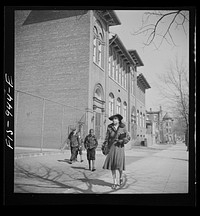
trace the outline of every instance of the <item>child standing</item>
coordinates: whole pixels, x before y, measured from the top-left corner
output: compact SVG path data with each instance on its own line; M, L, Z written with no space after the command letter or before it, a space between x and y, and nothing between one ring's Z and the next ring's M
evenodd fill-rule
M78 149L80 145L80 141L76 128L73 128L71 133L69 134L68 138L70 142L71 151L71 155L70 162L71 163L75 162L77 159Z
M95 151L98 145L98 142L94 134L94 130L92 129L90 129L89 133L90 134L86 136L84 143L85 148L87 151L87 158L89 166L89 170L91 170L91 160L92 162L92 171L93 171L97 170L95 168L95 153L96 153Z
M78 148L78 153L80 156L80 162L83 162L82 156L83 144L83 139L81 139L80 132L78 132L79 140L80 140Z

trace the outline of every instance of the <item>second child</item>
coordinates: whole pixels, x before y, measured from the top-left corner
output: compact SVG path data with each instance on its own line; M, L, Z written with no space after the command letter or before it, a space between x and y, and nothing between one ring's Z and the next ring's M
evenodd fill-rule
M98 142L94 134L94 130L90 128L89 135L87 135L84 141L84 145L86 150L87 150L87 158L89 166L89 170L91 170L91 160L92 162L92 171L93 171L97 170L95 168L95 152L98 145Z

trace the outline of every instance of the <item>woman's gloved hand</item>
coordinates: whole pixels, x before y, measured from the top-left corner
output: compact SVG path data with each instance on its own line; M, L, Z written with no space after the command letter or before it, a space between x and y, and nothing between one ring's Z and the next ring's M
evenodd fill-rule
M123 139L116 139L114 144L117 146L124 146L124 142Z

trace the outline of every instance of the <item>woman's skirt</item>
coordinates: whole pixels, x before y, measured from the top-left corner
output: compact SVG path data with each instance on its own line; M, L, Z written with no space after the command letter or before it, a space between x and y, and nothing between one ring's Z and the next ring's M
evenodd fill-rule
M112 145L110 151L106 157L103 167L103 169L115 170L119 169L117 170L125 170L125 158L124 145L123 147L121 146Z

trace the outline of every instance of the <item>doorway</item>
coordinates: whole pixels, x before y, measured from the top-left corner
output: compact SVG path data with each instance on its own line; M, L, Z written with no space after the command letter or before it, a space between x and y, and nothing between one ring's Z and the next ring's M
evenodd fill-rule
M96 83L94 90L93 103L94 121L94 127L95 135L98 141L103 139L103 121L104 107L105 102L104 99L104 95L102 85L98 83L97 85Z

